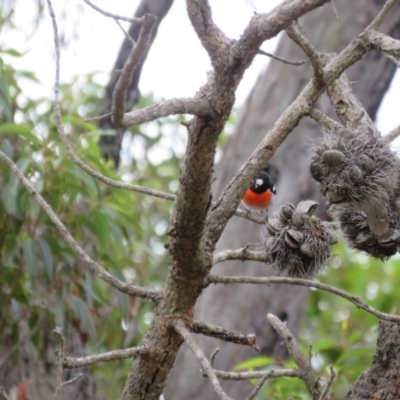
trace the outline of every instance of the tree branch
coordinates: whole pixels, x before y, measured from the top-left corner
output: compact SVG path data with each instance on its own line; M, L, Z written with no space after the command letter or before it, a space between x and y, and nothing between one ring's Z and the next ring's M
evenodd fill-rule
M324 114L319 110L315 108L312 108L309 112L309 117L313 119L329 130L332 131L342 130L344 128L341 124L330 118Z
M391 9L398 1L399 0L388 0L384 5L381 10L373 20L369 26L368 25L367 30L373 29L377 29L380 25L384 19L385 17Z
M254 388L249 395L246 400L252 400L256 397L258 393L261 389L262 387L265 383L268 378L268 376L264 376L260 381Z
M137 43L133 48L121 72L113 93L112 100L112 118L115 126L120 127L124 126L123 121L126 105L126 100L127 90L130 85L132 78L134 72L148 48L150 44L151 34L153 28L157 20L156 16L149 14L145 14L142 19L142 25Z
M319 386L319 379L314 373L308 360L302 353L295 339L286 326L286 324L281 321L275 316L272 314L267 314L267 318L275 330L278 335L283 341L286 348L298 367L301 372L301 378L306 385L313 399L318 400L320 397L321 392Z
M256 261L265 263L267 260L267 256L265 252L249 251L247 246L236 250L225 250L218 253L214 255L213 261L213 265L229 260Z
M224 70L226 67L225 63L228 56L230 45L230 41L214 22L212 19L212 12L208 0L186 0L188 16L204 48L207 52L211 60L211 62L215 70Z
M297 21L293 21L286 29L286 32L290 39L291 39L300 47L301 47L309 59L313 68L316 83L320 85L323 84L324 78L324 67L322 59L320 55L311 42L302 35L300 28Z
M233 283L266 284L264 285L277 284L283 284L304 286L311 287L329 292L344 298L355 305L357 308L362 309L380 319L400 323L400 316L388 314L382 312L368 305L358 298L350 294L345 291L319 282L310 280L293 278L279 277L265 277L260 278L256 277L236 276L236 277L227 276L209 275L206 279L205 285L220 283L226 284Z
M201 116L211 115L212 110L204 99L180 98L182 99L176 98L164 102L160 104L155 104L142 109L126 113L124 115L122 123L125 126L137 125L146 122L152 121L156 119L171 115L186 114Z
M231 400L223 391L216 376L212 367L210 363L201 350L197 345L193 339L189 332L185 326L182 320L176 320L171 324L175 331L179 333L186 343L200 364L210 380L210 381L217 396L220 400Z
M58 346L59 347L55 350L57 357L58 362L57 363L57 368L56 387L54 397L56 400L61 391L62 387L62 381L63 365L65 357L65 340L62 334L62 328L58 327L53 330Z
M214 370L214 372L218 378L225 380L246 380L263 378L264 377L271 378L293 377L301 379L302 374L299 369L280 369L274 370L272 369L268 371L237 372L229 372L217 370Z
M27 190L30 196L32 196L54 224L62 237L73 249L84 264L86 266L98 277L118 290L131 296L135 296L152 300L156 303L161 297L161 292L157 290L148 289L126 283L112 276L97 263L89 257L82 247L78 244L50 206L34 188L27 178L20 172L14 162L1 151L0 152L0 158L11 172L14 173L17 178Z
M398 137L400 136L400 125L399 125L396 127L386 135L384 137L384 141L385 139L386 143L389 143L393 141Z
M213 325L200 321L194 321L190 326L190 330L195 333L217 338L221 340L238 344L246 345L251 347L259 353L260 349L256 343L256 336L253 334L247 335L232 331L226 329L218 326Z
M77 368L92 365L97 363L111 361L116 360L120 360L148 354L150 350L147 346L142 345L137 347L120 350L116 350L100 354L76 358L68 356L64 358L63 366L67 368Z

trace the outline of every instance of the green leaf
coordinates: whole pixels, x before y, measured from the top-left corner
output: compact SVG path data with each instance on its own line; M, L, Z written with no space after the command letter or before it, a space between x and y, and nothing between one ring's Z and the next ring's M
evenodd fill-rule
M73 295L71 296L72 302L72 308L77 319L79 319L81 323L81 329L83 332L88 334L93 331L92 326L90 314L88 308L86 304L80 297Z
M37 261L35 252L34 243L32 239L28 239L22 243L23 255L25 267L26 267L31 280L32 281L34 281L37 270Z
M20 210L18 202L19 198L19 185L20 185L19 181L15 175L11 173L10 177L9 182L4 186L2 195L1 196L5 208L8 214L19 217L20 213ZM22 158L16 162L17 166L20 171L23 175L32 159L26 158Z
M39 247L42 255L47 275L51 280L53 277L54 270L53 257L49 244L43 239L39 239L38 244L39 242Z
M14 57L22 57L23 55L23 54L14 49L1 49L1 51L0 51L2 54L6 54L10 55Z
M260 368L265 367L273 363L276 367L275 361L273 358L264 356L258 356L260 357L255 357L240 363L236 365L233 369L234 371L239 370L252 370L256 368Z
M39 139L36 135L32 133L32 128L27 124L26 124L5 123L0 125L0 134L2 135L15 136L19 136L24 138L36 145L40 145L41 141Z

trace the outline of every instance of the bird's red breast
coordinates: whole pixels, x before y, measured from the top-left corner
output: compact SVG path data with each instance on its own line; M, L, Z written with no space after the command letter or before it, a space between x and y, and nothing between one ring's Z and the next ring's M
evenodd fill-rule
M246 190L245 194L242 199L244 206L251 209L259 211L263 211L267 209L271 203L273 198L273 193L269 189L262 193L256 193L250 188Z

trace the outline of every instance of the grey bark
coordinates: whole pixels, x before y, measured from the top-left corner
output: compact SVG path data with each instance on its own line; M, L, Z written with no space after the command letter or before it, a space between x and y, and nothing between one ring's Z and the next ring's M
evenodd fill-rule
M287 321L289 329L294 333L298 332L308 294L308 289L277 286L268 288L242 285L217 285L204 291L196 306L195 317L242 333L256 333L263 354L283 357L285 352L278 338L266 321L265 314L270 312ZM312 75L311 66L293 67L272 60L267 69L258 79L240 115L235 131L225 147L222 159L217 169L214 193L218 195L258 144L279 116L296 97ZM304 199L319 199L318 187L311 179L309 172L309 150L311 141L321 135L321 127L311 120L303 120L278 150L270 163L271 173L276 179L277 193L275 207L288 201L295 204ZM344 48L351 39L363 30L380 9L382 1L367 2L360 0L350 2L336 1L341 19L336 21L331 7L323 7L306 16L300 22L305 29L305 34L320 51L337 52ZM395 66L383 56L371 51L365 58L347 71L350 82L356 82L353 88L371 117L375 118L378 108L395 72ZM168 380L165 394L167 400L176 398L211 399L216 398L207 379L201 378L198 363L186 348L182 348ZM239 248L250 242L257 248L262 237L261 227L243 219L233 218L219 241L219 250ZM198 335L197 340L206 355L210 355L217 346L221 349L214 363L216 369L229 370L241 361L257 355L254 351L234 344L218 342ZM263 276L271 274L267 267L252 262L230 261L215 268L213 272L218 274ZM291 60L306 59L304 53L284 35L280 42L277 54ZM379 29L397 39L400 34L400 8L396 7ZM250 384L241 382L223 382L222 386L232 398L244 398L251 389ZM323 95L318 105L321 110L332 117L334 113L327 97Z
M149 48L144 55L139 66L134 73L130 84L127 89L126 106L126 111L130 111L138 100L140 93L138 86L143 65L151 45L156 37L159 25L171 7L173 0L142 0L135 13L134 17L141 17L145 14L152 14L157 17L157 21L153 29ZM114 66L110 75L110 79L105 89L104 95L100 103L98 110L98 115L103 115L111 112L112 96L114 89L119 77L119 72L123 67L132 49L132 43L126 37L123 41ZM121 145L125 128L118 128L116 129L110 116L99 121L98 126L104 130L115 130L115 135L101 135L99 143L102 155L106 159L112 158L115 165L119 166ZM140 28L139 24L132 23L128 31L129 36L136 41L139 36Z
M346 400L351 400L398 399L400 391L400 343L399 339L400 335L400 328L399 324L386 322L381 322L379 328L379 335L377 343L377 350L373 360L372 366L363 373L351 389L346 396Z

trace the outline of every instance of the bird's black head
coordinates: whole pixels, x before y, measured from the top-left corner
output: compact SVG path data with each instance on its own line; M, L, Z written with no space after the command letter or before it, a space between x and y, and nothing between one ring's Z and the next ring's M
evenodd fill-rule
M276 189L273 181L268 173L264 171L262 171L258 176L255 182L250 188L250 189L256 193L263 193L269 190L274 194L276 194Z

